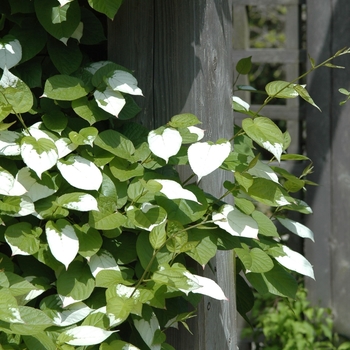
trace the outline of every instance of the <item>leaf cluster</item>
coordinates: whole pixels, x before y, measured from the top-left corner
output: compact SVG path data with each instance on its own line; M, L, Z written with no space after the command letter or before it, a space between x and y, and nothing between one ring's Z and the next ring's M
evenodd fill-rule
M151 131L130 120L140 111L132 97L143 93L129 70L111 61L91 61L85 47L98 45L105 38L97 10L112 19L122 1L90 0L86 2L74 0L7 0L0 3L1 22L0 65L2 72L0 89L0 343L10 349L157 349L172 350L166 342L166 329L181 324L187 327L186 320L193 317L200 294L226 301L225 293L213 280L194 274L190 260L205 267L218 250L232 250L236 253L238 310L244 316L252 308L254 300L250 285L263 294L269 293L294 299L298 285L291 270L313 278L313 269L305 258L284 245L274 223L304 238L313 239L313 234L308 228L286 217L288 210L311 214L309 206L293 195L310 183L305 177L313 169L307 157L286 153L291 138L287 132L283 133L269 118L251 111L249 105L237 98L233 99L234 109L248 115L241 129L236 127L231 140L202 141L205 131L198 127L200 121L192 114L175 115L167 124ZM220 169L234 175L234 180L223 183L224 195L217 199L200 187L200 179ZM271 160L308 162L303 173L296 177L274 163L267 164L259 159L254 143L271 153ZM270 84L269 98L282 97L290 89L305 97L305 93L291 84ZM182 180L178 170L185 166L193 170L190 179ZM246 59L237 67L241 74L248 72ZM259 205L272 207L270 214L259 211Z

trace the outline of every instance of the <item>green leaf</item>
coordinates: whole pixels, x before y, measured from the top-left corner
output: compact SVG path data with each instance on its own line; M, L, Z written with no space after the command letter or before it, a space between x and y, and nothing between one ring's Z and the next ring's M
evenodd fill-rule
M279 162L283 150L284 140L283 134L276 124L271 120L265 117L258 117L254 119L247 118L242 121L242 127L249 137L259 145L273 154Z
M94 142L96 145L121 158L130 160L132 155L135 151L133 143L122 134L114 130L106 130L99 133Z
M31 91L27 85L21 80L10 72L7 67L4 67L3 74L0 81L0 103L5 106L11 105L12 109L11 113L23 113L28 112L32 108L33 104L33 96Z
M274 266L272 259L264 251L259 248L254 248L250 250L250 254L252 258L252 263L250 267L250 272L262 273L270 271Z
M83 81L78 78L66 75L56 75L47 79L45 83L44 89L44 93L42 97L45 97L61 101L72 101L80 98L87 95L89 91L85 86Z
M240 74L245 75L249 73L252 67L251 56L245 58L243 58L238 61L236 65L236 71Z
M321 113L321 110L315 103L311 97L306 89L301 85L296 84L294 87L295 90L299 95L301 97L310 104L317 108Z
M252 309L254 304L255 298L251 288L240 274L236 274L236 298L237 310L244 319L249 323L249 320L245 313L249 312Z
M76 302L84 300L88 298L91 294L94 289L95 285L94 279L87 264L85 264L79 261L73 261L69 266L68 271L62 271L57 280L57 291L62 297L63 307L65 307Z
M104 14L111 19L113 19L122 3L122 0L88 0L90 6L95 10Z
M44 332L40 332L34 335L26 335L22 336L24 342L29 350L33 349L38 350L56 350L57 348L55 344L51 338Z
M53 325L51 320L45 313L40 310L36 309L32 307L23 306L19 306L20 315L24 322L22 323L12 323L10 326L12 333L20 335L32 335L41 332L47 328Z
M276 207L279 206L283 206L290 205L295 200L290 197L286 191L278 184L272 181L266 179L260 178L255 178L253 184L249 188L247 192L253 198L264 204Z
M162 207L148 203L143 203L140 208L130 206L127 210L126 214L129 220L137 227L150 231L156 226L164 222L167 216L166 211Z
M34 205L32 201L29 197L25 196L19 197L8 196L4 197L2 201L0 199L0 214L2 215L6 215L16 217L26 216L34 213L35 211Z
M106 40L103 27L100 21L93 12L84 7L81 7L81 20L83 24L83 35L80 41L82 45L94 45Z
M26 222L21 222L12 225L7 228L5 232L5 238L7 242L10 246L12 251L12 255L32 255L38 252L40 242L38 238L43 231L39 228L33 228L31 224Z
M48 41L47 46L48 52L51 60L54 65L61 74L69 75L74 72L79 68L82 61L83 56L78 45L77 41L73 40L69 40L66 44L56 39L51 37Z
M189 113L183 113L185 114L176 115L172 117L168 124L172 127L175 128L183 128L193 126L201 123L198 118L194 115Z
M74 225L75 232L78 238L79 242L79 251L78 251L80 255L87 259L91 258L94 255L99 251L102 245L102 238L99 232L95 229L91 227L87 224L86 224L81 227L77 225Z
M132 163L125 159L119 158L120 157L115 157L110 163L110 169L114 177L115 177L122 182L130 179L134 177L142 176L144 172L144 169L142 165L138 163Z
M114 212L100 208L100 211L93 211L89 212L89 224L94 228L100 230L98 229L105 230L114 230L112 229L118 228L122 226L126 223L126 217L120 213L118 212Z
M72 107L75 113L80 117L85 120L91 125L92 125L99 121L104 120L108 120L111 116L110 114L99 107L94 99L90 99L89 100L87 96L83 96L83 97L76 99L72 101Z
M70 38L78 26L80 21L80 7L77 1L70 2L61 7L57 0L35 0L34 2L36 15L39 21L46 31L58 40Z
M0 320L11 323L24 323L24 322L21 317L17 301L8 288L3 288L1 289L0 290Z
M152 228L151 233L150 231L149 239L152 246L155 250L160 248L165 244L167 237L165 228L166 224L166 222L163 222L158 225Z
M270 293L284 297L288 297L294 299L296 294L297 288L298 286L296 281L290 273L289 273L282 267L276 263L273 269L267 272L262 274L254 273L250 273L246 274L247 279L260 294Z
M282 81L274 81L269 83L268 83L265 88L266 91L269 96L275 98L282 98L286 99L291 98L295 98L299 95L295 89L296 84L291 84L290 82Z
M37 140L31 136L24 136L21 141L21 154L22 158L26 165L36 173L39 178L41 178L43 172L53 167L57 163L58 159L58 152L56 146L53 141L45 138L41 138Z
M60 134L66 127L68 123L68 119L66 115L62 112L58 110L53 110L48 113L44 114L42 117L43 122L46 128L51 131L54 131Z
M21 21L20 26L18 25L13 26L10 31L10 34L17 38L21 44L22 48L22 53L21 64L31 59L37 55L44 47L46 43L47 39L47 33L44 29L40 24L36 18L28 16L28 18L23 18ZM23 1L20 1L22 6L24 5ZM28 1L25 3L34 3ZM32 39L35 38L35 40Z
M272 221L266 215L261 212L256 210L251 214L253 218L257 223L259 228L259 234L261 234L265 236L274 237L279 237L276 227Z

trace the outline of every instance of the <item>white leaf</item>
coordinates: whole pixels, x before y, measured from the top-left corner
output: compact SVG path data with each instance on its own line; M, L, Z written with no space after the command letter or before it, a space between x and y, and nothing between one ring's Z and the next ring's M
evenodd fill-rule
M60 196L57 200L58 204L65 208L70 209L81 211L90 211L92 210L99 211L97 201L92 195L85 193L73 192L75 193L71 193Z
M15 217L20 217L29 215L35 213L35 209L33 201L28 197L28 196L24 195L20 197L20 204L19 202L20 209L17 213L13 214L7 213L7 215Z
M10 196L20 196L26 193L27 191L12 175L12 174L5 170L1 168L0 169L0 194Z
M61 300L62 302L62 306L63 308L67 308L70 305L72 305L76 303L81 302L81 300L75 300L73 297L69 296L65 296L58 294L58 296Z
M116 70L111 77L108 78L107 83L114 91L118 91L126 93L133 95L141 95L142 97L142 92L140 88L138 88L137 83L138 83L135 77L129 73L125 71L120 70Z
M103 270L111 270L120 271L120 269L116 261L112 255L112 254L105 250L100 251L91 257L90 258L88 262L89 267L93 276L96 277L99 272Z
M262 141L263 148L264 148L273 154L279 162L283 151L283 144L279 143L270 144L272 143L268 141Z
M92 309L90 309L87 305L82 302L77 302L79 303L75 303L64 309L61 312L54 310L51 311L54 312L53 321L53 323L58 326L63 327L72 325L84 319L91 313Z
M274 182L279 183L278 177L276 173L266 164L258 160L254 167L249 169L248 172L250 174L257 177L263 178L274 181Z
M55 142L56 147L58 152L58 158L60 159L71 153L73 151L79 146L75 144L68 138L62 137L56 141Z
M246 102L237 96L232 96L232 99L236 110L242 110L248 112L250 109L250 105ZM236 107L235 105L236 103Z
M176 155L180 149L182 142L182 138L180 134L177 130L170 128L166 128L161 132L155 130L150 132L148 136L148 141L149 147L153 154L163 159L167 162L171 156Z
M231 145L228 141L221 143L212 145L207 142L198 142L191 145L188 149L188 157L189 163L193 171L198 177L198 182L203 177L218 169L231 152Z
M77 346L84 346L100 344L109 337L109 336L118 331L107 331L101 328L92 326L77 326L77 327L67 330L64 333L62 333L73 339L66 341L66 344Z
M126 103L125 99L122 94L118 91L115 91L108 87L102 92L101 92L97 90L94 92L94 96L97 103L100 108L113 115L117 117L123 108Z
M62 175L66 180L69 184L79 189L90 190L98 190L102 183L103 178L101 172L94 163L80 156L71 156L68 160L64 162L60 160L58 161L57 166Z
M10 36L6 37L1 40L0 41L0 68L3 69L7 66L7 69L11 69L13 67L18 63L19 63L22 57L22 48L20 42L16 39L15 39Z
M72 0L58 0L60 4L61 8L62 7L68 3L74 1Z
M46 228L45 230L47 239L51 252L56 259L65 265L66 269L68 269L69 264L73 261L79 250L79 243L78 238L73 228L68 221L61 219L54 223L50 221L46 224Z
M28 136L21 139L21 155L24 162L30 169L34 170L39 178L41 178L42 173L47 170L51 168L56 164L58 159L58 155L57 150L55 144L51 140L42 138L37 140L34 137Z
M199 203L195 194L188 190L182 188L182 187L178 182L170 180L155 179L154 181L155 181L162 185L162 189L159 192L163 193L167 198L172 199L181 199L190 200Z
M244 214L237 209L232 206L227 204L222 206L219 212L213 212L212 217L215 222L215 224L229 233L234 236L238 236L258 239L258 226L256 222L253 218L248 215Z
M0 155L7 156L13 156L20 155L20 142L19 142L22 136L20 133L12 131L4 130L5 131L0 131Z
M39 183L38 183L36 179L31 176L30 168L26 167L22 167L17 174L16 179L23 185L27 192L27 196L34 202L40 199L49 197L51 195L57 191L53 188L50 188Z
M149 348L152 350L160 350L161 348L161 344L153 344L154 335L157 330L161 328L155 314L153 312L149 322L144 319L134 319L134 325L141 337Z
M308 260L302 255L292 250L286 246L283 246L283 250L286 255L284 256L279 256L274 258L282 265L286 268L304 275L309 277L315 279L314 274L314 272L312 266Z
M189 126L191 127L187 127L187 128L191 134L196 134L197 136L197 141L200 141L204 136L205 132L204 130L199 128L195 126Z
M303 238L308 238L314 241L314 235L312 231L307 227L298 222L285 218L283 218L277 217L278 221L284 226L292 232L297 235Z
M220 286L214 281L212 279L197 275L192 274L187 271L184 273L187 278L194 283L194 288L189 290L193 293L199 294L206 295L215 299L220 300L228 300ZM189 291L183 290L184 293L188 292ZM200 286L198 289L198 285Z

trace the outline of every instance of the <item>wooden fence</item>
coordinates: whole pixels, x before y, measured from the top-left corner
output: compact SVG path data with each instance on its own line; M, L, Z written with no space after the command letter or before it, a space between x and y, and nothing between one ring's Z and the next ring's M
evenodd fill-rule
M345 46L350 46L349 34L350 30L350 0L193 0L189 1L169 0L127 0L123 5L118 17L109 27L108 41L110 58L134 70L145 96L137 102L143 107L139 120L147 126L153 128L167 122L172 115L184 112L194 113L201 119L209 139L214 140L223 136L222 131L231 132L233 120L230 100L233 78L233 65L242 57L252 56L253 62L265 64L280 63L284 65L286 81L298 77L300 64L307 61L306 51L318 62ZM289 152L302 152L302 133L306 131L306 154L314 160L315 172L310 179L319 183L319 187L309 189L306 194L306 201L314 210L314 214L307 218L306 223L315 233L315 243L306 242L305 251L307 257L314 266L317 281L306 280L314 304L320 303L335 310L336 330L350 336L348 306L350 297L350 240L348 236L350 205L350 155L349 148L350 118L350 104L339 108L341 97L336 88L341 87L349 88L350 76L350 56L338 61L348 67L346 71L323 69L311 75L308 80L308 89L323 113L308 105L301 108L297 99L288 100L286 104L268 106L263 112L277 121L285 120L293 141ZM216 279L230 299L230 303L216 302L205 298L199 309L198 318L189 325L196 336L188 336L185 332L167 335L176 349L212 350L221 349L236 349L237 337L234 287L233 258L232 254L221 254L213 262L216 273ZM249 42L249 28L246 8L250 6L285 5L287 10L285 26L286 45L282 48L270 49L254 49ZM307 6L307 48L301 48L300 34L301 20L301 6ZM217 194L222 175L218 173L203 184L210 193ZM248 349L250 345L241 343L240 350ZM233 54L230 49L232 41L234 46ZM240 117L235 115L237 123ZM209 274L206 268L204 274Z
M145 97L138 101L143 109L138 120L150 127L156 127L165 123L174 115L184 112L193 113L200 119L209 139L214 140L223 137L231 137L233 132L232 91L233 78L232 65L232 0L193 0L189 1L169 0L126 0L114 22L110 24L108 41L110 58L122 65L134 70ZM236 350L236 322L233 261L233 253L219 253L212 263L215 273L215 277L229 299L229 302L221 302L205 297L198 310L197 317L188 323L194 335L190 334L184 329L166 334L169 342L177 349L210 350ZM203 179L203 185L210 194L221 195L219 186L224 179L222 173L217 172L211 177ZM212 274L207 266L202 272L206 277Z

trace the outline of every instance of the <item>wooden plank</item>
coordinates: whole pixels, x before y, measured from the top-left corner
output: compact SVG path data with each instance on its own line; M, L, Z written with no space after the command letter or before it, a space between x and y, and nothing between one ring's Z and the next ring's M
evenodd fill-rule
M303 4L307 1L305 0L233 0L233 2L234 6L239 5L257 5L261 6L274 5L294 5Z
M231 137L233 130L233 117L231 101L233 80L232 49L232 0L188 1L164 0L128 0L123 5L124 9L120 12L120 16L110 25L109 35L110 47L110 57L125 66L133 68L146 97L142 104L144 108L142 115L144 124L157 126L166 122L175 114L186 112L195 113L202 122L202 127L207 130L207 138L213 140L223 137ZM212 262L215 272L214 277L227 295L229 302L221 302L206 298L201 302L196 319L189 321L193 336L183 329L167 334L168 340L176 349L211 350L215 349L236 350L236 311L234 288L233 252L221 252ZM218 187L226 178L222 171L202 180L203 186L207 192L217 195L222 193ZM204 271L205 276L211 275L210 269L206 267Z
M251 48L246 50L234 50L234 57L233 55L234 62L239 62L237 61L241 59L247 57L252 56L252 62L257 63L271 63L269 64L278 63L292 63L305 61L306 55L305 50L281 49L257 49Z
M331 126L330 130L332 137L332 146L330 150L331 158L331 172L330 183L332 194L330 199L332 214L332 234L330 244L332 257L331 268L331 279L332 305L336 316L335 321L335 325L337 332L350 336L350 330L348 326L350 322L350 316L348 308L343 306L350 304L350 282L349 278L350 264L349 254L350 250L349 225L350 201L350 160L349 143L350 121L349 117L350 109L350 105L339 106L339 103L344 97L337 91L339 87L349 88L350 74L350 60L349 56L344 56L337 59L336 63L347 67L339 73L336 69L331 71L332 75L331 87L333 93L331 101ZM349 41L346 37L350 30L350 24L348 20L350 13L350 2L345 0L332 1L332 10L333 16L331 36L331 49L333 53L346 46L349 46Z
M315 305L331 306L332 293L331 286L332 282L331 267L331 240L333 228L332 217L331 189L330 185L332 178L331 171L332 163L330 151L331 147L330 127L332 122L331 109L331 77L332 71L327 69L321 69L308 76L308 89L315 102L323 110L322 114L309 104L305 108L305 112L307 124L307 137L306 142L307 154L314 162L314 173L308 178L318 183L318 187L309 187L304 200L313 208L314 214L306 217L306 224L315 234L315 243L305 240L305 252L308 259L314 267L316 282L306 278L306 285L309 290L309 295ZM307 0L307 11L313 15L308 17L307 26L307 50L317 63L331 56L332 1L330 0Z

